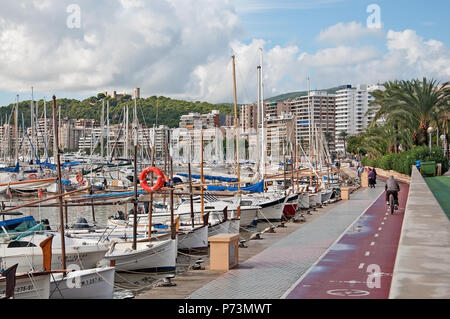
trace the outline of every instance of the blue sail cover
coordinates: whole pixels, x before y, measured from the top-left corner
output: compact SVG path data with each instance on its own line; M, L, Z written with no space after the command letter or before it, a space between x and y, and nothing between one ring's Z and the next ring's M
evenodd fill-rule
M79 161L75 162L65 162L61 164L62 169L63 168L74 167L79 165L82 163ZM44 166L52 170L56 170L56 164L52 164L47 162L43 162L43 163L38 162L37 164Z
M214 181L218 181L231 183L238 182L238 179L236 178L231 178L219 176L216 176L204 175L204 179ZM201 175L192 175L192 178L195 179L201 179ZM187 174L176 174L183 177L189 178L189 175Z
M255 193L260 193L264 192L264 180L262 180L262 181L256 184L246 187L241 188L242 191L250 192ZM209 191L239 191L238 187L237 187L216 186L212 185L207 187L208 192Z
M17 173L19 173L19 164L18 162L14 168L9 167L5 168L0 168L0 172Z

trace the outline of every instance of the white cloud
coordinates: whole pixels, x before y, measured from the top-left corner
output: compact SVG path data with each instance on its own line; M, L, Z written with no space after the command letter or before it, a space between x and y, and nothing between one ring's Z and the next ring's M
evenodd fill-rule
M381 37L383 33L382 29L362 27L364 26L360 23L354 22L346 23L339 23L321 31L316 40L320 42L330 43L337 44L344 44L353 43L361 39L361 38L375 36Z
M46 11L39 7L31 6L21 7L27 4L26 0L10 1L0 0L3 6L0 15L0 89L14 91L28 90L31 84L41 91L89 92L106 89L129 90L134 86L141 86L147 94L157 93L170 95L184 93L192 72L200 65L212 57L221 55L228 50L229 44L241 30L239 20L232 6L222 2L210 0L127 0L104 0L96 1L80 0L82 27L78 29L68 29L65 22L69 15L65 10L71 1L46 0Z
M265 97L287 92L306 89L306 77L311 76L313 88L325 88L347 83L367 83L426 76L448 81L450 75L450 50L444 43L431 39L423 39L414 30L388 31L383 39L386 44L386 53L374 46L358 44L356 40L375 34L358 23L339 24L326 29L317 38L328 46L313 52L306 52L297 45L272 45L263 39L253 39L249 44L239 41L243 32L241 23L232 2L225 0L103 0L77 0L81 9L82 29L70 29L66 27L66 7L71 1L47 0L39 7L26 0L0 0L3 9L0 15L0 90L15 92L29 91L30 85L49 96L54 92L60 91L77 94L94 94L101 90L131 91L134 86L140 86L145 97L156 94L214 102L230 102L233 95L231 61L231 54L236 53L238 92L239 103L255 100L257 90L256 71L259 48L264 48ZM346 30L347 40L340 34Z

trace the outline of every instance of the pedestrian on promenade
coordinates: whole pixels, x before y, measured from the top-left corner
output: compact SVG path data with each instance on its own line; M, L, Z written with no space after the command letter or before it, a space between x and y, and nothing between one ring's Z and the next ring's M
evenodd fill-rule
M376 172L373 170L369 168L369 172L368 176L369 182L369 187L371 188L375 188L376 180Z
M357 172L358 170L358 177L361 178L361 176L365 169L364 166L359 166Z

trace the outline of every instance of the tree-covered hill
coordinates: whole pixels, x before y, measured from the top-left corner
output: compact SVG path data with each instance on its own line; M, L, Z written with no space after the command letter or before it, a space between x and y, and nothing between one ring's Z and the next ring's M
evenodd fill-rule
M197 112L203 114L209 113L213 110L219 110L221 114L233 114L233 106L226 104L213 104L205 102L193 102L178 100L160 96L160 97L153 96L138 100L138 115L140 123L144 123L151 128L154 124L161 125L166 125L172 128L177 127L181 116L192 112ZM57 108L61 107L61 118L82 119L91 119L100 120L102 109L102 102L104 97L100 94L96 97L91 97L81 101L74 99L57 99ZM120 123L123 119L123 110L126 105L130 106L129 116L131 122L133 113L134 102L129 95L127 95L117 99L105 98L105 117L106 115L106 100L108 100L110 105L110 118L111 124ZM22 113L25 127L30 127L30 101L24 101L19 103L19 125L22 126ZM8 106L0 107L0 124L4 124L6 120L13 124L14 120L13 114L15 103ZM38 106L39 118L43 118L44 110L44 100L35 102ZM46 106L47 118L52 118L52 101L47 101Z

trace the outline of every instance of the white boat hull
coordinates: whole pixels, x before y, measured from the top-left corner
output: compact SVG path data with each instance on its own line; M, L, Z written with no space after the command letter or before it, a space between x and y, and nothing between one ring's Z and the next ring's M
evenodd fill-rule
M137 251L132 251L132 242L121 243L117 243L111 250L107 252L104 259L100 264L103 265L115 265L117 271L160 271L176 270L177 240L168 239L168 240L145 242L137 242Z
M35 276L30 274L24 278L17 277L16 280L15 292L14 299L49 299L50 289L50 274ZM6 280L2 280L0 283L0 295L5 295L6 285Z
M305 209L309 209L310 207L310 202L309 197L310 197L308 193L303 193L299 195L299 204L300 208Z
M198 227L193 230L183 231L182 229L178 234L178 249L185 249L204 248L208 247L208 227L202 226L203 227Z
M3 248L0 261L4 262L4 267L8 268L16 264L18 264L17 272L28 272L37 269L41 269L43 259L41 247L31 247L29 248ZM70 247L66 247L66 264L68 268L71 265L76 265L83 269L95 268L97 264L104 256L108 249L105 245L100 246L82 246L77 249ZM52 251L52 269L62 269L62 257L61 250L53 248Z
M55 275L50 282L50 291L51 292L50 299L112 299L113 295L114 285L115 267L106 267L104 268L98 268L76 271L68 273L64 278L62 274Z

